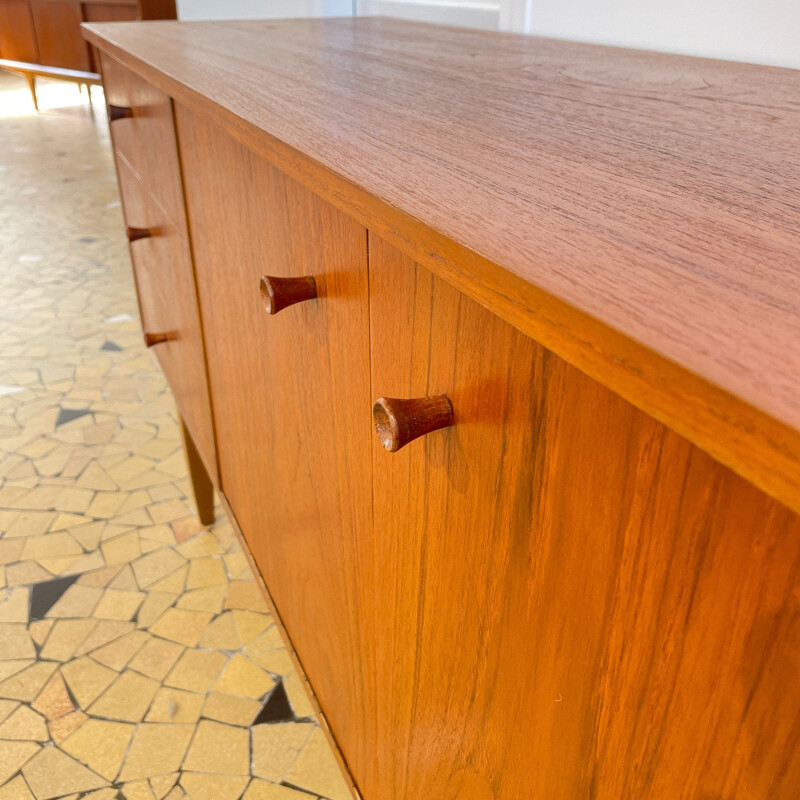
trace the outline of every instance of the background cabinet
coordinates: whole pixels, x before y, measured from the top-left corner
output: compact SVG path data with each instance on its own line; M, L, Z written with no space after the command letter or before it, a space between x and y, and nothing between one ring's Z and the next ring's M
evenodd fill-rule
M82 22L123 21L176 18L175 0L86 0L79 2L72 0L0 0L0 59L22 62L44 67L97 72L99 68L88 45L82 36L80 26Z

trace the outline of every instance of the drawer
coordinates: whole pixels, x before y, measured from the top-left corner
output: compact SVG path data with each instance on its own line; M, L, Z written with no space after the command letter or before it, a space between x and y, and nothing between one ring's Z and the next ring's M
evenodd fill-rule
M202 335L196 300L194 279L185 227L173 222L155 197L151 195L125 160L120 158L118 162L118 172L126 223L129 229L136 229L142 237L131 242L130 249L139 303L142 326L146 336L165 334L168 340L152 345L176 399L177 406L212 478L217 481L216 455Z
M111 137L118 160L123 157L151 194L156 197L172 220L178 223L184 215L183 207L180 166L176 143L171 98L106 54L101 54L101 65L105 95L108 105L127 110L132 116L110 120Z

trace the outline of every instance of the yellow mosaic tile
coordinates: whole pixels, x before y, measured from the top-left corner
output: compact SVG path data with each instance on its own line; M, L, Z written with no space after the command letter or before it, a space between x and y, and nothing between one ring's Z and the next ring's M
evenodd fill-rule
M253 699L241 697L237 695L209 692L201 714L206 718L235 725L247 727L253 723L261 707L261 703Z
M101 590L95 587L74 584L68 588L51 609L47 612L47 616L63 618L70 617L90 617L102 594Z
M141 550L139 536L137 531L132 531L129 533L102 543L102 550L106 563L110 565L132 562L139 558L141 554Z
M3 742L3 745L0 749L0 787L25 764L39 752L41 748L38 744L30 742Z
M228 612L219 616L208 625L199 639L198 646L202 648L233 651L241 648L243 644L242 638L232 613Z
M209 652L197 650L186 650L165 680L166 685L201 693L207 692L214 683L228 660L225 654L217 652Z
M352 796L321 729L317 727L312 731L310 739L286 775L285 781L295 786L301 786L311 792L332 800L352 800Z
M249 786L242 799L243 800L309 800L309 794L306 792L301 792L291 788L256 779L254 779Z
M0 788L0 800L35 800L22 776L19 776Z
M138 726L120 775L120 780L127 782L150 776L175 772L180 767L189 744L195 732L195 726L191 725L151 723L144 723Z
M115 779L120 769L135 729L135 725L92 719L88 719L60 745L63 750L85 764L97 773L109 780Z
M210 774L197 774L189 772L183 772L180 781L181 786L193 800L239 800L250 779L245 776L218 775Z
M190 589L206 588L211 586L228 584L228 580L222 559L211 557L206 558L195 558L190 561L186 585L186 589Z
M43 661L34 663L16 672L0 684L0 697L20 700L27 702L33 701L56 669L57 664Z
M270 675L257 666L244 655L236 654L231 660L214 686L216 691L224 693L235 693L253 698L258 698L263 696L274 687L275 682Z
M36 653L34 644L28 632L26 625L22 624L6 624L0 626L0 653L2 653L4 659L10 660L31 658L35 657Z
M183 766L184 770L229 774L250 775L250 736L247 730L208 720L201 720Z
M149 591L137 615L137 626L141 628L147 627L160 618L167 608L174 604L179 595L176 593L153 591Z
M92 658L101 664L117 671L122 670L128 663L145 645L149 638L148 634L139 630L135 630L130 633L92 652Z
M131 670L125 670L99 697L88 709L90 715L126 721L136 722L142 720L154 697L159 687L158 682Z
M98 620L96 625L91 632L81 644L77 648L75 654L79 656L92 651L129 633L135 628L135 624L130 621L112 620Z
M137 582L141 588L145 588L173 572L186 562L180 554L169 548L164 548L139 559L133 563L133 567Z
M248 581L235 581L230 583L228 594L225 605L225 609L242 609L254 611L258 611L266 613L268 609L260 589L254 581L250 580Z
M234 610L232 614L235 621L242 640L243 644L247 644L253 640L271 625L273 621L271 616L267 614L261 614L246 610Z
M8 622L24 624L28 622L29 589L20 587L13 590L6 594L5 598L0 604L0 623ZM4 651L0 651L0 654L5 655Z
M71 792L83 792L108 785L104 779L78 762L56 747L45 747L22 768L22 773L27 783L38 800L50 800L50 798L60 797Z
M109 588L103 594L93 613L95 617L107 619L130 620L134 617L145 596L143 592Z
M160 681L164 679L184 650L183 645L157 638L151 638L134 657L130 664L131 668L147 676Z
M296 759L298 754L309 739L315 727L312 723L284 723L286 724L257 725L252 730L252 775L276 783L280 783Z
M221 585L203 589L199 589L186 592L177 602L176 607L188 609L192 610L205 611L215 614L220 613L227 594L227 585Z
M157 776L150 778L150 786L156 800L162 800L169 792L173 788L179 777L179 772L167 775Z
M22 705L0 724L0 740L49 741L49 735L45 718L27 706Z
M202 695L167 687L161 687L155 697L145 719L148 722L196 723L199 719L204 699Z
M186 579L188 572L188 564L184 564L166 577L159 580L152 584L148 587L149 591L161 591L179 594L183 592L185 588Z
M37 695L32 704L33 708L40 712L49 720L54 720L74 710L73 704L68 693L64 680L60 672L55 672Z
M77 648L86 638L97 623L92 619L57 619L40 652L40 657L47 660L66 661L71 658Z
M48 726L52 740L58 745L69 736L88 719L87 715L83 712L78 710L48 722Z
M210 613L192 611L184 609L170 608L150 627L152 633L161 637L192 647L196 645L201 635L212 618Z

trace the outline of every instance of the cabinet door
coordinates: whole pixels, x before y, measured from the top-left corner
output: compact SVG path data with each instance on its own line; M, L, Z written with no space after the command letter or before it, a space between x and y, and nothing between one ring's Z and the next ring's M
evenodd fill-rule
M39 51L40 63L46 66L88 71L90 64L88 47L81 34L80 25L82 21L81 3L75 2L44 0L32 0L32 9Z
M355 554L371 520L371 455L366 230L247 150L220 128L178 106L176 116L209 366L212 399L217 427L222 489L230 504L334 732L344 740L357 719L353 709L361 696L362 677L357 651L358 612ZM315 278L319 298L295 304L270 317L259 293L259 279L264 276Z
M658 423L578 372L377 238L369 235L373 394L401 398L449 395L456 426L430 434L391 454L373 440L374 522L372 538L361 551L361 586L367 642L363 742L350 762L364 797L385 800L572 800L591 797L595 800L800 796L800 759L796 758L800 720L800 525L797 517Z
M39 59L32 17L30 0L0 0L0 58L38 64Z

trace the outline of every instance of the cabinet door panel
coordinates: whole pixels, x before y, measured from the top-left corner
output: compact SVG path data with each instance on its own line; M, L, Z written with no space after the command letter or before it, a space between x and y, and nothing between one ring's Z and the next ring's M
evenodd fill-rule
M348 755L363 796L385 800L571 800L591 797L597 800L800 796L800 761L796 758L800 720L800 519L628 403L578 372L380 240L370 234L370 296L373 392L376 397L418 397L446 393L452 401L456 423L388 454L373 437L374 519L372 539L360 550L362 604L366 629L364 721L359 746Z
M38 53L31 9L30 0L0 0L0 58L38 64Z
M226 132L179 106L176 115L200 299L209 357L210 378L218 438L222 486L334 732L345 741L358 721L353 707L361 697L355 552L371 520L371 481L366 231L233 140ZM268 316L259 293L259 280L263 274L280 277L314 276L319 296Z
M32 0L32 9L38 44L40 61L43 65L78 70L90 70L90 64L88 46L81 34L80 25L82 21L81 3L76 2L41 0Z

